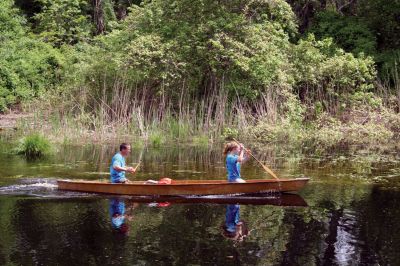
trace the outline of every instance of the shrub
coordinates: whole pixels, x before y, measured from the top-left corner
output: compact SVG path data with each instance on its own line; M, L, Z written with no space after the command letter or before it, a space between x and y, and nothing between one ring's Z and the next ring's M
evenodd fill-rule
M51 145L48 139L41 135L36 133L35 133L28 135L20 140L19 144L16 149L16 153L24 156L31 159L34 158L39 158L44 156L50 153L51 151Z
M339 120L334 118L330 116L326 113L323 113L313 125L315 129L310 135L309 133L309 139L314 141L316 144L321 145L326 147L333 146L339 143L344 138L343 133L341 130L342 124Z
M270 121L264 119L260 119L255 126L249 127L246 131L246 136L257 141L262 142L267 142L290 143L298 143L305 138L305 129L297 125L292 125L289 119L283 119L274 123Z
M364 125L353 123L349 124L346 128L343 129L345 133L345 142L352 144L376 144L380 143L381 144L389 142L393 136L393 133L381 124L377 124L371 121Z
M239 133L239 131L237 129L228 127L226 127L223 129L222 136L225 139L237 138Z

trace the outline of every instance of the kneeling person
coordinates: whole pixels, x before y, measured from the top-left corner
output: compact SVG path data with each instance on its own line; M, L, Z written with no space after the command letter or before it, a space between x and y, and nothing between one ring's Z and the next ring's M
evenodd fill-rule
M110 181L113 183L126 183L130 181L125 177L125 172L135 173L135 169L132 167L126 167L125 158L129 155L131 151L131 147L130 145L126 143L122 143L120 146L120 151L113 156L110 167Z

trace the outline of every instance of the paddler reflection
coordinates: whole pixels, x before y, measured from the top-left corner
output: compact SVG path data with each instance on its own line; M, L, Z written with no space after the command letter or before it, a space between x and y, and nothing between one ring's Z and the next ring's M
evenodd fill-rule
M249 232L246 223L241 220L240 219L240 205L238 204L230 204L226 206L225 222L222 226L223 233L222 231L222 233L224 237L231 239L237 242L241 242L244 238L248 236Z
M124 200L125 199L116 197L117 198L111 198L110 201L110 210L111 224L113 229L120 233L127 235L129 232L129 223L127 223L133 219L132 211L137 205L137 203L134 203L126 205Z

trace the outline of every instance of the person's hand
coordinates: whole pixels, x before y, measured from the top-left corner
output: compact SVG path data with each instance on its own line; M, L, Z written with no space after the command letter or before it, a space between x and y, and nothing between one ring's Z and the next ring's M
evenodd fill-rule
M127 172L134 173L135 173L135 169L132 167L127 167Z
M245 149L246 154L249 155L251 153L250 149Z
M240 144L240 149L243 150L244 150L244 146L241 142Z

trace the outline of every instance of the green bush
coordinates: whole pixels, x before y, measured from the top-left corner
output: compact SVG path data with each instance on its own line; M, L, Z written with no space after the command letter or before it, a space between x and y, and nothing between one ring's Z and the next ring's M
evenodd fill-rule
M54 88L61 83L63 75L62 71L63 69L64 58L61 52L49 45L29 35L29 31L25 21L20 15L17 10L13 8L13 1L10 0L0 1L0 112L5 110L9 106L24 100L31 100L36 97L42 96L47 91Z
M238 138L239 133L238 129L234 128L226 127L223 129L222 136L225 140L226 139Z
M39 158L44 156L50 153L51 151L51 145L48 139L47 139L43 136L37 133L33 133L21 139L16 149L16 153L24 156L31 159L34 158Z

